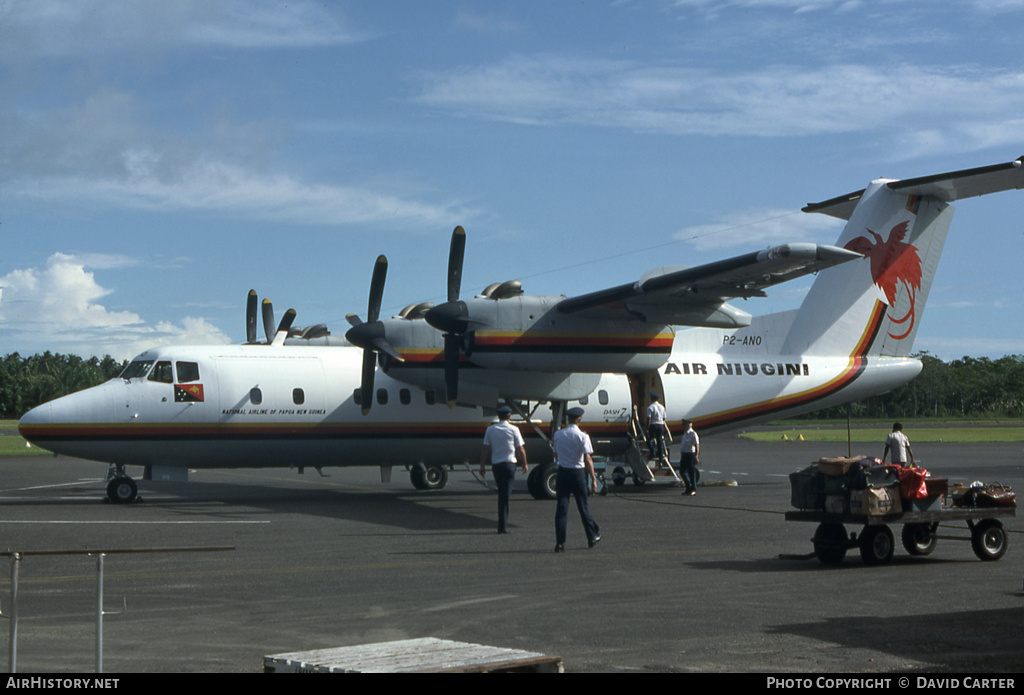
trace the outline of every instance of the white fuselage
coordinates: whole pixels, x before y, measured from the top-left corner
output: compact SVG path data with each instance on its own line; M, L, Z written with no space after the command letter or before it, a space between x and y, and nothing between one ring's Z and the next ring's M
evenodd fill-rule
M440 396L378 373L374 406L366 416L357 402L361 350L341 347L240 345L162 348L147 351L134 360L144 375L117 379L37 407L23 417L18 430L34 444L62 454L118 464L181 467L368 466L452 464L478 461L484 429L493 421L493 410L476 407L448 407ZM682 331L669 358L657 372L673 432L686 417L704 432L720 431L859 399L891 389L910 380L921 370L918 360L874 357L833 358L767 355L763 350L730 345L727 330L702 340L721 341L718 351L690 351L679 346L692 331ZM580 402L586 411L584 426L592 435L599 455L618 456L626 451L633 400L628 376L604 373L593 392ZM532 463L552 458L546 441L528 424L520 422ZM539 430L548 432L550 409L528 402L525 406Z

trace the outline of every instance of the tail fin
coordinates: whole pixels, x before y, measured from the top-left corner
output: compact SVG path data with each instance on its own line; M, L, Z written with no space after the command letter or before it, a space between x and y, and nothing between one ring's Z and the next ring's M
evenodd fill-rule
M820 272L798 312L785 342L785 350L806 354L854 356L868 355L909 356L953 215L952 201L1004 190L1024 188L1023 158L1004 164L904 181L876 180L865 190L803 208L805 212L818 212L849 220L836 245L865 254L863 259Z

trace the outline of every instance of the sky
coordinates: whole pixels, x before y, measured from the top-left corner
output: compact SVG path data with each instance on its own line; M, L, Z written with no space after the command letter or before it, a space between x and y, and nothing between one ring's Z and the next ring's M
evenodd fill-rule
M243 342L245 299L250 288L271 299L278 314L293 306L299 326L325 322L335 335L347 331L346 313L365 315L372 266L379 253L390 259L383 314L420 301L444 301L449 238L456 224L467 231L463 296L494 282L519 278L528 294L572 296L636 280L654 267L699 265L786 242L834 243L842 223L799 211L803 206L863 188L876 177L907 178L1009 161L1024 154L1024 0L518 0L514 3L453 1L197 0L0 0L0 354L54 352L127 358L151 346ZM914 349L948 360L1024 353L1024 191L960 201ZM754 314L797 307L810 280L775 287L768 298L736 303Z

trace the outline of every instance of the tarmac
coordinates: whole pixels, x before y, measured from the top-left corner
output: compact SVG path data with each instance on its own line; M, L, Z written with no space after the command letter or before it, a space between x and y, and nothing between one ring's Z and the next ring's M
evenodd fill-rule
M810 553L815 524L785 521L790 505L789 473L822 456L846 455L846 445L787 442L757 443L729 436L711 436L702 439L702 486L694 498L665 483L625 484L591 500L591 510L602 528L602 542L589 550L575 508L571 509L567 552L554 554L554 502L531 499L521 473L516 482L509 535L496 534L496 494L465 471L453 471L444 491L416 492L400 469L386 485L376 469L325 468L328 477L286 469L192 471L189 483L139 483L143 502L125 506L104 503L103 464L46 456L0 457L0 551L164 550L137 554L109 554L104 558L104 607L103 632L103 668L106 673L201 672L258 673L265 655L427 637L561 655L567 672L678 672L796 674L879 673L1012 673L1024 671L1024 518L1005 519L1011 549L1000 562L981 562L967 543L942 540L928 557L911 557L899 545L891 564L867 567L853 550L838 567L823 566ZM88 673L96 664L97 562L87 555L27 555L19 564L17 668L20 673ZM935 477L1003 483L1024 491L1024 444L921 444L914 451ZM0 558L0 608L10 612L10 563ZM9 665L7 624L0 628L0 669ZM968 537L960 523L942 531Z

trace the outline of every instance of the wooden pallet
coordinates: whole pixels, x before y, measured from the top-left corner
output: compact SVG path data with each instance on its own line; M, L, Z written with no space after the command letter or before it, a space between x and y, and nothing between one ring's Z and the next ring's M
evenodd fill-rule
M533 672L564 673L563 658L532 652L431 638L414 639L280 654L264 657L264 673L380 673L451 672Z

